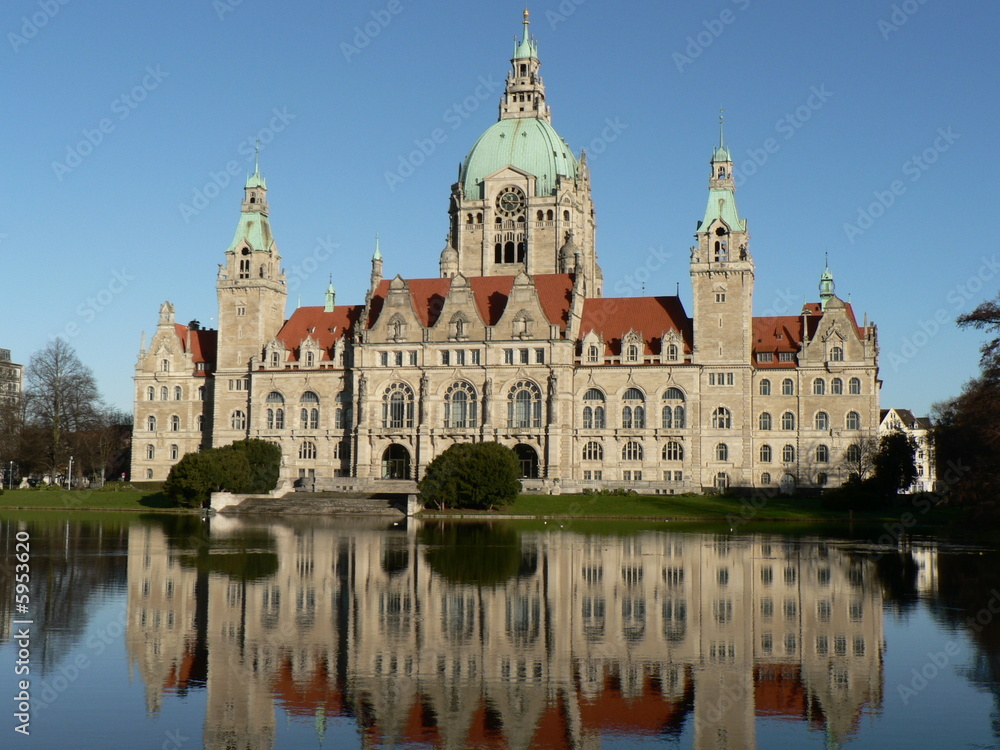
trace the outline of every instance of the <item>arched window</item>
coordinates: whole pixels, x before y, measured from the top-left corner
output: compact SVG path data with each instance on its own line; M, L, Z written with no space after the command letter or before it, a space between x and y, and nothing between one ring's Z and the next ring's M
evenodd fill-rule
M179 457L179 446L173 443L170 447L170 460L177 460Z
M314 367L315 363L315 352L310 351L306 353L306 358L305 365L310 368Z
M342 429L349 426L351 410L349 394L344 391L340 391L335 398L336 405L334 427L337 429Z
M626 443L622 451L622 459L625 461L643 461L643 452L641 444L635 441L631 441Z
M790 378L785 378L782 382L782 395L794 395L794 381Z
M280 355L278 351L272 351L270 359L271 359L271 367L275 368L279 367L280 363Z
M176 415L172 415L170 418L170 430L175 432L180 430L180 417Z
M835 362L839 362L844 360L844 352L842 347L838 346L831 347L830 360Z
M445 395L445 426L452 428L477 428L477 395L475 390L470 384L463 382L456 382L450 386Z
M860 414L855 411L850 411L846 416L846 429L851 430L857 430L861 429L861 421Z
M152 385L147 388L147 401L151 401L155 400L155 389Z
M639 359L639 347L635 344L631 344L627 346L626 353L626 361L631 362L637 362Z
M519 381L513 385L508 394L508 428L541 428L542 414L541 390L533 381Z
M828 430L830 427L830 421L828 413L821 411L815 415L815 426L817 430Z
M599 442L591 441L585 444L583 452L583 460L588 461L601 461L604 457L603 447Z
M667 348L667 361L673 362L678 360L679 356L679 350L676 344L669 344Z
M597 363L599 360L599 350L598 346L594 345L590 345L588 349L588 353L587 358L588 363Z
M302 429L309 429L314 430L319 428L320 414L318 405L320 400L317 394L312 391L305 391L300 398L300 402L302 405L300 409L300 425Z
M299 447L299 459L306 460L314 460L317 456L317 448L315 443L311 441L303 441Z
M623 400L625 403L622 413L622 428L629 429L641 429L645 427L645 397L640 389L633 387L629 387L623 395Z
M813 380L813 395L825 395L826 385L825 380L821 378L817 378Z
M157 421L155 416L150 415L147 419L147 431L156 431L157 427Z
M795 447L787 443L782 450L782 459L784 463L791 463L795 461Z
M849 380L849 393L852 395L861 395L861 382L859 378L854 377Z
M661 423L663 428L670 429L673 427L673 410L671 406L668 405L663 407Z
M162 386L160 390L160 400L166 401L169 397L168 395L169 391L167 386Z
M683 447L681 443L674 441L670 441L664 446L662 456L664 461L679 461L683 460Z
M240 279L244 279L249 278L250 272L250 260L245 258L240 260L239 265L239 273L238 275Z
M771 381L766 378L759 381L759 394L763 396L767 396L771 395Z
M771 484L772 481L770 473L765 472L761 474L761 484Z
M174 400L178 401L182 400L182 386L175 386L174 391Z
M732 429L732 415L729 409L719 405L712 413L712 427L718 429Z
M284 405L285 401L284 397L281 393L276 391L272 391L267 395L265 399L265 403L270 404L275 404Z
M728 461L729 457L729 449L727 444L723 443L719 443L716 447L715 456L717 461Z
M817 474L816 480L816 484L820 486L825 486L828 481L828 476L825 472L821 472Z
M394 429L413 428L414 402L413 390L406 383L394 383L384 391L382 409L382 428Z
M847 447L846 458L847 462L851 464L856 465L861 462L861 447L857 444L852 444Z
M764 412L759 415L759 429L763 431L768 431L773 429L773 424L772 415L768 412Z
M584 429L603 429L605 425L605 421L604 417L605 411L603 406L605 398L603 392L595 388L591 388L586 391L583 398L584 402L589 404L584 407L583 414L583 425Z
M199 386L197 392L199 401L205 401L206 395L206 390L205 386Z
M199 432L203 431L204 427L204 416L199 414L196 418L196 427Z
M817 446L816 451L816 463L828 463L830 459L830 450L828 446L823 444Z
M831 384L831 395L843 395L843 380L838 377L832 379Z
M770 463L773 459L773 451L770 445L765 444L760 447L760 461L764 463Z
M160 370L163 372L170 372L170 363L168 359L162 359L160 362Z
M232 413L231 420L231 428L235 430L242 430L246 429L246 415L244 411L240 410L237 410Z
M787 411L782 414L781 422L782 430L790 431L795 429L795 414L789 411Z
M663 402L675 402L674 406L667 404L663 405L661 422L663 428L670 429L682 429L685 425L685 406L684 408L685 397L684 393L678 387L670 387L663 393Z
M146 447L146 460L155 460L155 446L149 443Z

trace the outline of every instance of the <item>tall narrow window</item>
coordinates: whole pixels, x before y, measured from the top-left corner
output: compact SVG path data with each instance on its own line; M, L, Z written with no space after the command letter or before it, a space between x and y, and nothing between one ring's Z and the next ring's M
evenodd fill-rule
M445 395L445 427L464 429L462 428L475 428L477 424L477 395L475 389L469 384L465 382L457 382L450 386Z
M514 384L508 393L508 428L533 428L541 427L542 418L542 400L540 388L533 381L520 381Z

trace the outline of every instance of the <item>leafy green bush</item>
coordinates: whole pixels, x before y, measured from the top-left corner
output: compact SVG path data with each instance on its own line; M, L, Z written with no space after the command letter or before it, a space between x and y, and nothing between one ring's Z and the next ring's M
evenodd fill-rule
M239 494L261 494L276 487L280 466L281 451L277 446L260 440L245 440L229 445L185 455L172 469L163 487L164 494L179 504L192 507L204 507L208 502L212 492L227 491Z
M419 485L421 500L424 504L433 504L440 509L450 506L458 508L491 509L505 505L514 500L520 491L520 463L513 450L494 442L462 443L451 446L430 463Z
M281 456L281 449L276 445L266 441L254 439L248 439L220 448L221 452L230 451L244 454L249 464L249 472L246 478L246 489L240 491L252 494L262 494L274 489L279 479Z

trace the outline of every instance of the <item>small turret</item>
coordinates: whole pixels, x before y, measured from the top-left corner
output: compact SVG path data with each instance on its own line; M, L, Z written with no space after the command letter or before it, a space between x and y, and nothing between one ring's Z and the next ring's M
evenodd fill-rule
M819 294L822 307L825 310L829 301L835 297L835 286L834 277L829 267L827 259L825 268L821 276L819 284Z
M459 259L457 250L453 246L450 234L446 239L446 244L441 253L440 260L440 274L442 278L452 278L458 274L459 270Z
M375 250L372 257L371 286L372 293L384 277L382 275L383 259L380 250L380 239L378 234L376 234L376 241Z
M325 302L324 311L328 313L333 312L335 304L335 298L336 294L331 275L325 296Z

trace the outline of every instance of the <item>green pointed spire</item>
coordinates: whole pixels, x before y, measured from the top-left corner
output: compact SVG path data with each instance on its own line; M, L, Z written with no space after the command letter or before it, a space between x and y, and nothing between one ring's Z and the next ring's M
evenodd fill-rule
M380 261L383 259L382 255L380 251L380 238L378 232L376 235L376 241L375 250L372 257L372 261Z
M834 298L835 294L835 284L833 274L828 265L828 257L825 253L825 268L821 276L819 287L821 305L824 310L830 299Z
M724 109L720 109L719 122L719 146L714 150L713 162L727 162L732 161L731 155L725 145L724 134Z
M248 177L245 187L249 188L254 187L262 188L266 189L266 182L260 174L259 167L259 161L260 141L258 140L256 144L255 155L255 168L253 174Z
M530 23L529 16L529 10L525 7L523 21L523 39L518 43L515 36L515 45L514 58L528 58L537 57L537 45L530 37L529 27Z
M325 298L325 304L324 311L328 313L334 311L336 292L332 280L332 275L331 273L329 284L326 291Z

